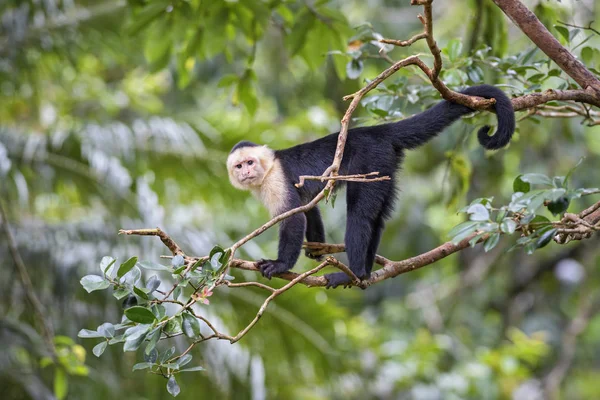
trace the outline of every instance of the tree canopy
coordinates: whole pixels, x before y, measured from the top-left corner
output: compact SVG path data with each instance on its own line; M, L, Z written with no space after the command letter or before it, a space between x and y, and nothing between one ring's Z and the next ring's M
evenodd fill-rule
M0 382L6 399L86 398L188 398L341 398L478 399L593 398L597 392L600 333L600 255L598 251L600 139L600 27L600 5L593 1L433 1L123 0L110 1L8 0L0 4L0 254L2 268L0 333L6 350L0 356ZM344 196L331 197L332 180L311 206L322 207L329 245L307 244L327 257L322 263L302 258L292 272L267 282L252 262L276 254L276 225L285 215L272 220L257 200L231 187L224 163L235 142L249 140L281 149L351 127L400 120L430 107L443 98L480 111L454 124L430 144L408 153L399 178L400 202L384 233L377 270L369 282L353 282L361 288L324 290L320 269L343 268ZM488 153L478 146L474 131L494 119L489 101L458 94L462 87L492 83L510 95L518 118L516 135L507 149ZM339 179L335 161L324 177Z

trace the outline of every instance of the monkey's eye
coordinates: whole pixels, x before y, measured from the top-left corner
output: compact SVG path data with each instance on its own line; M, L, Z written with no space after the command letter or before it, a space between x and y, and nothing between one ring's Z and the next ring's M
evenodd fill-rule
M242 164L237 164L236 167L237 169L241 169L242 168Z
M253 165L254 161L253 163L253 160L250 160L247 162L249 166Z

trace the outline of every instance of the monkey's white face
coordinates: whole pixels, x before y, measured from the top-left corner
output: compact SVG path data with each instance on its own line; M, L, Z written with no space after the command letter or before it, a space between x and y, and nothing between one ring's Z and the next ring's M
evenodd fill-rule
M273 165L274 152L266 146L257 146L253 147L243 147L238 149L229 155L227 162L228 171L230 180L233 186L239 189L246 190L250 190L254 188L259 188L263 183L265 177Z

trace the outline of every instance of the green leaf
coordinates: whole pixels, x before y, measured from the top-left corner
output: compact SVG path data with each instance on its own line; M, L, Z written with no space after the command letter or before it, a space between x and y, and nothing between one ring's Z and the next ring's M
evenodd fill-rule
M137 262L138 257L132 257L126 261L120 265L120 266L117 273L117 277L121 278L135 266Z
M97 332L102 335L106 338L110 338L114 337L115 332L115 328L114 325L108 322L106 322L97 327Z
M489 212L487 208L481 204L474 204L468 208L467 213L470 214L470 219L473 221L488 221L490 217L490 216Z
M147 293L152 293L156 290L157 290L161 283L161 282L156 275L152 275L147 281L145 286L148 291Z
M147 261L143 261L138 263L139 266L145 269L152 270L172 271L169 267L160 264Z
M529 173L531 174L525 174L520 176L520 179L525 182L527 182L531 184L542 184L544 185L553 186L552 181L548 176L541 174L533 173Z
M102 277L97 275L85 275L80 281L80 283L87 292L90 293L97 290L102 290L106 289L110 286L110 282L109 282Z
M147 331L149 327L144 331L140 331L139 337L136 333L136 335L132 335L126 338L125 343L123 347L123 351L136 351L145 340Z
M554 27L564 39L568 42L570 41L570 39L569 30L566 28L562 26L556 25L554 25Z
M175 378L175 376L171 375L167 383L167 391L174 397L176 397L180 392L180 388Z
M190 372L199 371L203 371L206 369L200 366L196 366L196 367L187 368L185 369L181 369L180 372Z
M106 257L103 257L100 264L100 268L103 273L103 274L107 275L110 268L116 261L114 258L108 256L104 256Z
M484 248L485 252L487 252L492 249L497 245L499 241L500 235L499 233L494 233L486 240L484 244Z
M570 204L570 200L567 196L563 196L558 199L550 202L551 203L548 203L547 207L552 214L555 215L561 214L565 212L568 208Z
M113 293L113 296L118 300L120 300L124 298L130 294L132 292L128 289L123 287L121 288L120 288Z
M125 315L132 321L144 324L150 324L157 320L152 311L147 308L139 306L135 306L129 308L124 311Z
M182 255L178 254L171 259L171 266L174 268L178 268L184 265L185 263L184 257Z
M238 82L236 94L237 94L237 98L246 108L250 115L254 115L258 107L258 98L255 91L253 75L247 72Z
M450 60L450 61L454 61L459 57L462 50L462 42L458 39L453 39L451 40L450 40L446 48L448 56Z
M578 161L575 166L572 167L564 178L562 186L566 188L567 186L568 188L568 181L575 170L582 164L585 159L585 157L581 157Z
M479 224L478 222L474 221L467 221L458 225L451 229L451 230L448 234L449 237L453 237L465 231L468 231L475 230Z
M64 369L59 367L55 370L54 383L54 394L57 400L61 400L65 398L68 392L68 380L67 375Z
M94 331L86 329L81 329L78 333L78 337L83 338L104 338L104 335L101 334L96 331Z
M132 371L147 369L151 368L154 364L155 363L147 362L141 362L143 363L138 363L133 366Z
M144 352L144 361L154 363L157 361L158 357L158 350L154 347L151 348L151 350L148 350L152 343L153 339L152 338L157 335L151 333L148 335L152 335L152 337ZM159 337L160 335L160 330L156 330L159 331Z
M144 48L144 55L149 64L149 68L151 72L156 72L166 67L170 61L172 45L172 28L170 25L170 20L166 18L161 18L155 22L145 36L146 36L146 42Z
M513 220L509 218L504 218L500 226L501 231L504 233L508 234L512 234L516 231L517 223Z
M164 363L175 353L176 349L174 346L166 350L165 351L161 357L160 360L161 365L163 363Z
M126 297L122 304L123 311L124 310L125 310L132 307L137 305L137 299L134 295L130 295Z
M594 50L590 47L585 46L581 51L581 58L584 64L588 65L591 64L594 58Z
M95 346L94 347L92 351L93 353L96 357L100 357L108 346L108 342L106 341L104 341L99 343Z
M173 298L173 300L177 300L180 296L183 290L181 286L177 286L173 292L172 296Z
M535 243L535 247L539 249L540 248L542 248L548 244L556 234L557 230L558 229L554 228L548 230L541 235Z
M172 334L177 334L181 332L182 331L181 326L182 321L182 317L179 315L169 320L163 329L165 333Z
M148 300L149 298L148 296L149 290L145 288L139 288L134 286L133 290L135 294L142 298L143 299Z
M155 0L146 4L149 4L146 6L139 12L132 17L130 22L127 27L127 35L134 35L144 28L148 26L148 24L158 17L162 13L166 12L166 9L170 2L169 0Z
M185 354L177 360L177 365L178 363L179 367L186 365L191 361L193 357L189 354Z
M219 82L217 86L219 88L232 86L239 82L239 76L235 74L227 74L222 77Z
M290 33L287 37L288 46L291 56L295 55L305 46L306 42L306 37L310 29L315 21L315 17L304 7L297 17L294 25Z
M200 326L197 318L188 313L183 313L182 330L186 336L192 339L197 338L200 334Z
M516 194L516 192L521 192L525 193L529 192L531 187L529 183L524 181L521 179L523 175L518 175L515 179L513 183L513 190Z

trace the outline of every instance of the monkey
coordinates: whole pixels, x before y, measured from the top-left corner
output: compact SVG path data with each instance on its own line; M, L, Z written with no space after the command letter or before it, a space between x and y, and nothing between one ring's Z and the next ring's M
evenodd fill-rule
M349 130L339 173L343 175L368 173L374 171L392 179L366 183L346 182L347 222L344 241L350 269L361 281L369 278L386 219L390 218L397 194L394 177L403 159L405 150L414 149L426 143L459 118L475 111L463 105L443 100L427 110L397 122L353 128ZM279 151L247 141L241 141L232 148L226 163L230 180L233 186L242 190L248 190L263 203L273 217L308 203L324 188L325 182L308 180L299 188L295 187L301 175L320 176L332 163L338 139L339 132ZM315 207L304 213L297 213L280 222L278 256L275 260L263 259L256 262L263 276L269 279L293 268L300 255L304 236L308 242L325 242L325 230L319 209ZM460 93L490 99L495 98L494 110L497 115L497 129L493 135L489 135L491 127L485 126L478 131L478 141L485 149L494 150L508 145L515 129L514 109L510 100L500 89L490 85L481 85L468 88ZM344 271L325 275L327 288L351 287L351 279ZM307 250L306 256L319 259ZM335 189L339 189L343 182L337 182Z

